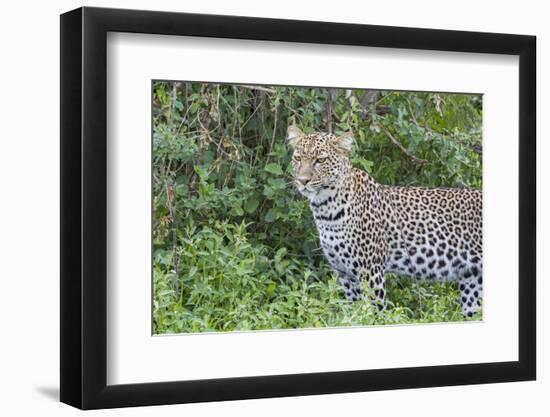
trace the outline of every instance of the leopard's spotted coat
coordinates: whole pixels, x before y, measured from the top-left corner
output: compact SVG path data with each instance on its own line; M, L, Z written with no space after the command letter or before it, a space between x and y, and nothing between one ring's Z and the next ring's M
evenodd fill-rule
M432 188L387 186L379 184L364 171L352 168L348 155L353 142L351 135L337 136L323 133L305 135L294 127L289 127L288 140L294 149L293 160L296 188L308 199L319 232L322 249L331 266L338 272L346 297L351 300L359 300L365 291L381 310L385 307L386 299L384 273L392 272L426 280L458 280L463 315L471 316L480 309L482 296L482 195L479 190L466 188Z

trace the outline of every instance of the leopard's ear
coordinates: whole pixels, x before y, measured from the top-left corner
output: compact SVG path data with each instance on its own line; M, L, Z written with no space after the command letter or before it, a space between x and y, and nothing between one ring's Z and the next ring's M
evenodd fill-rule
M298 142L304 135L304 134L300 129L295 126L289 126L287 132L287 141L290 145L290 146L294 148Z
M332 141L333 145L340 151L348 155L351 151L354 143L353 133L349 132L334 138Z

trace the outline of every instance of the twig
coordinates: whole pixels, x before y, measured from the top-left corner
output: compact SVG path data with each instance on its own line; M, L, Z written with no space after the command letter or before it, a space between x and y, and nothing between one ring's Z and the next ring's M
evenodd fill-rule
M333 134L332 121L332 117L334 112L333 107L334 93L334 89L327 89L328 93L325 109L326 110L327 126L327 130L329 134Z
M423 131L423 135L424 141L428 141L430 137L432 134L432 132L428 125L427 120L425 123L424 127L421 126L415 116L412 110L412 108L408 99L406 99L407 104L407 108L411 116L412 120L415 125L419 130Z
M265 87L260 86L246 85L240 85L238 86L246 89L262 91L267 92L272 94L276 93L276 90Z
M367 121L370 117L371 108L375 114L380 116L391 112L391 107L387 105L380 105L381 101L385 99L387 96L393 93L389 93L384 96L381 95L380 91L374 90L366 92L360 99L355 93L353 96L357 101L360 104L363 116Z
M276 137L277 130L278 112L278 106L275 106L274 111L274 124L272 138L270 144L269 150L267 155L266 166L269 162L270 158L273 148Z
M170 122L172 120L175 106L175 103L177 99L177 89L181 83L177 82L173 82L172 87L171 103L170 104L169 113L167 118Z
M359 101L361 105L365 110L368 113L370 106L376 102L380 93L376 90L370 90L365 93L364 94Z
M245 127L252 118L257 112L260 108L262 106L258 105L260 106L256 106L256 107L253 111L251 115L245 120L241 127L241 129Z
M172 186L167 183L166 182L167 201L172 224L173 256L172 260L175 274L175 278L173 284L175 293L178 294L179 292L179 261L177 253L177 219L176 214L177 212L175 190L175 182Z
M386 127L382 125L380 125L382 129L386 135L395 146L399 148L402 152L414 162L420 164L420 165L424 165L428 164L428 161L417 157L409 152L401 143L394 138Z

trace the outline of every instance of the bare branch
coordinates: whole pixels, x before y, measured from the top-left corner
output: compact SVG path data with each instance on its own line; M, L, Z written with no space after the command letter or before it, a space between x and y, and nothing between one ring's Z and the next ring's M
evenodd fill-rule
M380 92L376 90L369 90L363 95L359 101L363 108L368 112L371 105L372 104L374 104L377 100L379 96Z
M393 136L385 126L381 125L380 126L386 135L394 145L400 149L407 157L417 164L424 165L428 164L428 161L417 157L409 152L398 140L393 137ZM365 117L368 117L369 111L370 106L374 104L376 112L377 100L379 96L379 91L374 90L366 93L359 101L365 112ZM388 109L383 109L384 113L388 111ZM416 118L414 121L416 122Z
M238 86L247 89L261 91L267 92L272 94L276 93L276 90L269 88L261 86L245 85L240 85Z
M327 91L328 93L326 103L325 102L326 120L327 130L329 134L333 134L333 130L332 121L334 112L333 107L333 101L334 101L336 97L336 93L335 89L328 88Z
M370 114L372 108L376 115L382 116L391 112L391 107L387 105L383 105L379 103L384 99L379 90L371 90L363 94L360 99L355 93L354 96L357 100L361 106L363 111L363 117L366 119L370 119Z
M276 137L277 130L278 114L278 106L275 106L274 111L274 123L273 132L271 140L269 149L267 155L266 165L268 164L270 159L274 144Z
M382 125L380 125L382 129L386 135L394 145L400 149L406 156L414 162L420 164L420 165L424 165L428 164L428 161L417 157L409 152L400 142L396 140L386 127Z

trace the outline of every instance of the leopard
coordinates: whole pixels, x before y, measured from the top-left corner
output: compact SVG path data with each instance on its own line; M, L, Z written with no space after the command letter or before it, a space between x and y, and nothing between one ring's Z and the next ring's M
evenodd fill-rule
M324 256L337 275L346 298L352 302L367 298L379 311L386 310L386 274L391 273L421 281L444 282L456 282L459 290L459 303L464 317L471 317L481 309L483 296L482 257L482 191L471 187L431 187L387 185L379 183L366 171L352 166L351 155L355 140L352 132L340 134L321 132L305 134L298 127L290 125L287 131L287 141L292 151L292 180L298 192L308 199Z

